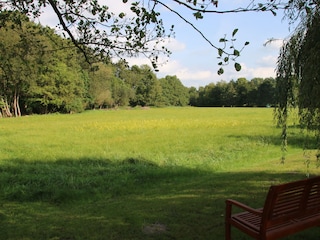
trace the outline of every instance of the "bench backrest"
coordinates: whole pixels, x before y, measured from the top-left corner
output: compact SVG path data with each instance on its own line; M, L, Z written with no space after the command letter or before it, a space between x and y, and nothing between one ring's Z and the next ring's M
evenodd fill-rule
M263 211L262 222L261 228L265 230L268 228L281 223L287 222L295 218L320 212L320 176L316 177L302 180L279 185L271 186L268 193Z

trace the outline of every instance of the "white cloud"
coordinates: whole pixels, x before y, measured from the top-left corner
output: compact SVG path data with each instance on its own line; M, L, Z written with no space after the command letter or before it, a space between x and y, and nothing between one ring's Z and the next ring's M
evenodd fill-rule
M164 45L166 47L171 51L173 52L185 50L186 48L186 47L185 43L181 42L174 38L168 38L170 39L166 39Z
M249 69L250 75L249 73L249 77L251 75L252 76L249 80L252 78L258 77L261 78L275 77L276 73L275 75L275 68L269 67L259 67L261 68Z
M197 80L205 80L212 79L213 75L212 72L211 72L207 70L203 70L193 71L189 69L185 68L181 68L183 69L179 69L176 73L177 77L182 79Z
M182 68L181 64L178 61L174 60L170 60L165 64L163 64L163 65L159 67L159 74L162 75L176 75L177 68L178 69Z
M48 27L54 28L58 25L59 21L57 16L50 5L48 4L43 10L43 12L39 18L35 20L37 22L45 26L50 26Z
M257 61L258 65L264 67L274 67L276 65L277 61L277 56L273 55L267 55L269 56L265 56L261 58L261 59Z
M194 86L198 87L199 86L204 86L209 83L213 81L216 74L216 73L213 72L209 70L198 70L186 67L176 60L169 60L169 62L159 67L159 72L158 77L163 77L169 75L173 76L173 75L177 76L180 81L187 87Z
M228 80L236 80L239 78L243 77L247 79L248 80L250 80L254 78L262 78L275 77L275 67L266 66L251 68L247 67L246 64L242 63L241 64L242 68L241 71L237 72L234 69L230 68L227 69L224 75L228 77Z
M135 1L130 0L126 3L122 3L124 2L117 0L119 1L112 1L112 4L111 1L101 0L100 3L108 6L110 11L114 12L116 14L120 14L122 12L126 13L126 17L133 17L136 15L130 10L131 6L131 3Z
M147 65L151 65L150 62L151 61L147 58L137 57L139 58L128 58L126 59L129 64L129 66L138 65L136 66Z

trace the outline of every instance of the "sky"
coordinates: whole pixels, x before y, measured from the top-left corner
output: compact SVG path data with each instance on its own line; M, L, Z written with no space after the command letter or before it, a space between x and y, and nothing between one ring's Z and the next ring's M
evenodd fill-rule
M190 26L174 14L161 6L158 6L156 10L160 12L165 25L169 27L174 24L175 38L170 40L167 44L168 48L172 53L169 59L162 59L163 61L168 60L166 64L159 66L159 72L156 73L159 79L168 75L178 77L184 86L188 87L192 86L196 88L220 81L231 81L243 77L249 80L256 77L264 78L271 77L275 77L275 71L277 59L283 40L288 37L290 33L289 25L287 21L283 20L283 12L279 11L276 17L271 12L249 13L223 14L208 14L204 15L204 19L197 20L193 17L191 12L169 0L162 0L166 3L173 9L177 11L190 21L214 44L220 47L219 39L225 36L230 38L234 29L239 29L235 37L237 40L235 44L236 48L241 48L246 41L251 42L244 49L237 61L241 64L242 69L239 73L233 68L234 63L232 62L224 68L224 75L217 74L219 60L217 58L218 54L217 50L213 48ZM218 10L232 8L249 5L250 0L220 0ZM124 11L129 5L122 5L121 1L102 0L112 9ZM127 59L130 65L151 64L148 59L141 57L137 58ZM56 22L52 13L47 13L43 15L41 23L46 22L49 26ZM265 46L266 41L271 38L280 39Z

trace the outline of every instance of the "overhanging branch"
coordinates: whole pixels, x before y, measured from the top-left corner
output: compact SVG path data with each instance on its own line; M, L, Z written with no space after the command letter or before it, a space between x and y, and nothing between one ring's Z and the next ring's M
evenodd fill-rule
M285 3L280 0L275 3L275 1L270 1L270 3L261 4L263 3L254 4L254 0L250 3L247 7L243 8L242 7L228 10L216 10L205 8L200 8L190 5L184 1L178 0L172 0L175 2L180 5L182 5L190 10L194 11L195 12L207 13L224 14L236 13L247 12L260 12L271 11L274 15L274 11L277 10L282 9L286 9L287 5L287 3ZM164 6L164 5L168 5L158 0L151 0ZM217 2L213 1L211 2L213 6L217 6Z
M76 40L64 21L63 17L57 6L55 1L51 0L48 0L49 3L53 9L56 14L63 29L67 33L70 38L72 42L83 54L87 62L90 63L90 61L88 57L86 52L85 51L80 45L77 40Z
M158 3L169 10L170 11L177 15L177 16L191 26L195 31L199 33L204 40L210 44L213 48L218 49L220 49L214 45L202 32L201 30L200 30L193 24L189 21L176 11L171 8L167 5L163 3L160 1L155 1Z

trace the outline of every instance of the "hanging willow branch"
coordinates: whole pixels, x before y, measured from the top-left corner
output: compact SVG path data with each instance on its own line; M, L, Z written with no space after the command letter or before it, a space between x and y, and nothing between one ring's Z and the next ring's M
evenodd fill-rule
M320 69L318 65L320 61L320 15L317 7L312 10L308 9L306 14L301 23L292 36L284 45L281 50L277 65L277 78L278 100L278 105L275 112L275 115L278 121L278 125L282 128L282 143L283 155L282 160L284 160L287 147L287 139L288 119L291 109L299 108L300 125L302 128L315 133L316 137L318 153L316 158L320 161L320 143L319 139L320 133L320 104L319 100L320 94Z

